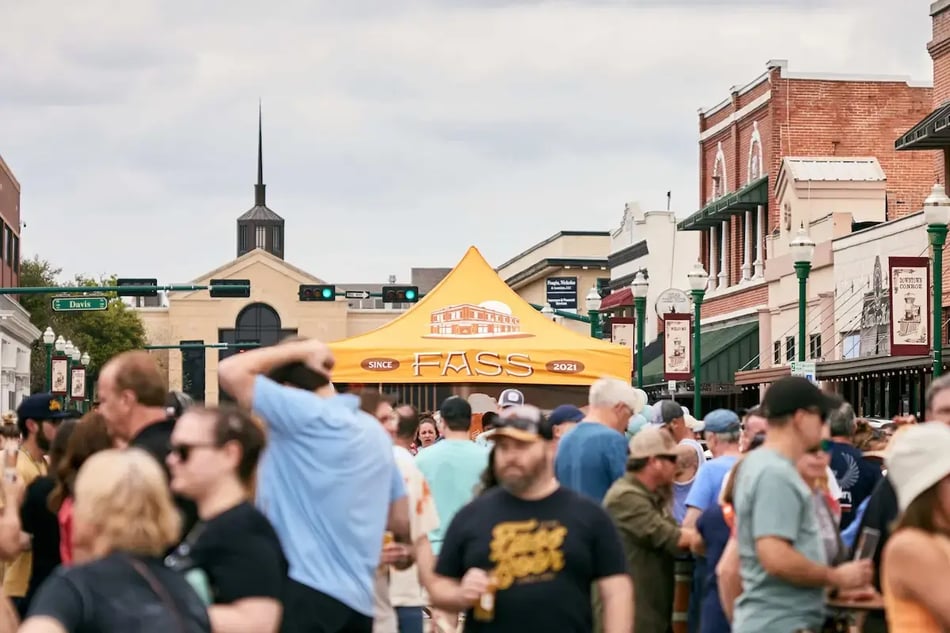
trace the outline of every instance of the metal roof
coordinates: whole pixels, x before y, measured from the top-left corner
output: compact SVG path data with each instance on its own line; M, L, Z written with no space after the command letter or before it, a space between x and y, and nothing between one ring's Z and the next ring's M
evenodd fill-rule
M283 222L283 218L267 207L263 205L256 205L243 214L238 219L238 221L264 221Z
M886 182L886 176L877 159L873 157L785 157L784 161L792 180L811 182Z

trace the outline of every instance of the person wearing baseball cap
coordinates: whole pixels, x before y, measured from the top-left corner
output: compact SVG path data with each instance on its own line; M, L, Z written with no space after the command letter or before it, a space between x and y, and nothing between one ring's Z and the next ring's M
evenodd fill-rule
M494 472L500 485L488 489L459 511L446 532L432 582L427 587L432 605L452 612L468 612L467 627L474 630L509 631L593 631L594 621L591 594L594 585L605 602L599 618L605 631L632 631L633 588L627 572L620 536L606 511L597 503L560 485L554 476L553 465L555 450L553 427L538 408L525 405L506 408L500 415L492 434L494 445ZM472 604L483 603L486 595L492 596L493 620L485 626L472 616ZM522 564L531 551L537 554L530 565ZM519 542L527 548L517 552Z
M646 404L639 393L629 382L615 378L600 378L590 387L588 413L582 421L559 442L554 470L561 484L585 495L600 503L612 483L621 477L625 471L627 456L627 443L625 435L631 417L639 413Z
M584 419L584 414L578 407L569 404L565 404L557 407L553 410L548 418L553 430L554 440L557 444L564 435L575 427L577 423Z
M680 528L669 510L668 499L676 471L676 465L679 448L669 433L658 427L652 426L643 429L630 440L629 449L630 455L625 474L611 486L604 499L604 506L619 528L623 540L627 566L635 586L634 631L655 632L668 630L674 601L674 559L687 551L695 538L695 530Z
M900 514L896 528L884 550L881 583L890 631L950 631L950 611L947 607L945 580L950 572L950 531L946 525L950 511L950 427L940 422L930 422L911 427L892 438L885 457L889 478L896 493Z
M702 513L717 503L724 479L739 458L739 440L741 436L741 424L737 413L727 409L717 409L707 414L703 421L705 438L708 447L713 456L699 472L685 501L686 512L683 524L690 527L694 526Z
M828 565L814 506L813 494L797 470L797 463L806 453L820 451L827 416L841 401L827 394L803 377L785 377L773 383L764 394L762 408L768 421L768 433L762 448L747 454L736 476L734 501L743 591L736 603L732 630L736 633L757 633L763 631L819 630L825 619L825 589L844 590L866 587L870 583L872 573L870 561L852 561L833 568Z
M509 388L502 391L498 399L498 406L499 412L509 407L525 405L525 399L523 394L519 389Z

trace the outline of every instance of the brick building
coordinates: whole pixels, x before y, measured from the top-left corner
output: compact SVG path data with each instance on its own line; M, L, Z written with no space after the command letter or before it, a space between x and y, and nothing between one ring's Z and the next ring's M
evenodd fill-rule
M10 296L0 294L0 406L4 410L14 409L21 399L29 394L30 380L30 352L32 343L42 334L30 323L29 314ZM0 156L0 287L13 287L19 285L20 256L20 184L4 160Z
M920 209L933 183L933 155L898 153L892 139L930 112L933 89L896 77L791 73L785 60L771 60L763 74L744 86L732 88L727 99L699 113L699 175L700 209L679 223L679 229L699 232L700 260L710 277L702 310L704 339L708 330L724 340L731 340L727 326L737 330L757 321L759 312L770 309L770 283L792 271L783 250L802 222L810 230L811 222L821 220L808 212L792 210L779 202L778 176L787 158L809 161L811 157L863 161L875 159L885 173L883 211L875 222L903 217ZM724 373L759 367L760 346L771 359L771 352L758 343L741 354L724 354L735 367L721 368ZM798 197L808 199L808 184ZM722 383L712 388L723 393ZM766 262L781 255L770 267Z

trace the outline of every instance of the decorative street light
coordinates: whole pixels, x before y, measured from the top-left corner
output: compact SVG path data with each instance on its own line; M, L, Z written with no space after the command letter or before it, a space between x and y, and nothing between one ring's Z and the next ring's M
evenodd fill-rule
M85 367L89 367L88 366L90 362L90 357L88 353L89 352L83 352L80 360L81 364Z
M56 340L54 344L54 349L55 347L56 352L62 354L65 350L66 341L62 335L59 335Z
M63 352L67 360L67 369L66 392L65 396L63 398L64 405L68 405L71 400L72 378L73 356L75 349L76 349L71 340L67 340L65 344Z
M64 346L63 350L62 350L67 358L71 358L74 347L74 345L71 340L67 340Z
M638 388L643 389L643 357L644 349L646 300L649 288L649 283L641 271L636 274L631 286L634 302L636 317L636 384Z
M924 211L929 241L932 248L933 328L932 337L933 359L933 379L941 375L943 363L942 356L942 283L943 251L948 231L947 225L950 220L950 201L943 185L934 184L931 193L924 202Z
M694 312L693 353L694 395L693 411L692 415L697 419L701 419L702 414L701 407L701 308L709 278L708 274L701 262L697 262L687 274L688 281L693 302Z
M545 303L539 312L546 318L551 320L555 320L555 315L554 311L549 303Z
M596 338L602 338L602 333L600 327L600 317L599 313L601 305L601 297L596 287L592 287L586 297L585 302L590 322L590 329L591 337Z
M799 283L799 294L798 317L799 321L798 360L805 361L806 357L807 333L806 314L807 292L807 282L811 268L816 244L808 235L802 222L796 237L789 244L789 248L793 257L794 267Z
M46 353L45 391L48 392L51 390L51 377L52 365L51 367L53 346L56 338L55 334L51 327L48 326L43 333L42 338Z

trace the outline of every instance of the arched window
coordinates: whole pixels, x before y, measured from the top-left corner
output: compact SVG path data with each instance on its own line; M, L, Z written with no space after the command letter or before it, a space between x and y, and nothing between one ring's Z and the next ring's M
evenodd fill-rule
M257 342L264 346L276 344L281 338L281 320L279 314L269 305L262 303L252 303L241 310L235 321L236 341L252 341Z
M717 148L717 152L714 165L712 180L713 180L713 193L712 198L717 199L723 196L728 191L726 179L726 165L724 153L722 146L722 142L720 141Z
M753 127L750 142L750 146L748 160L748 182L752 182L762 176L763 168L762 150L761 139L758 127L757 122L753 122Z

